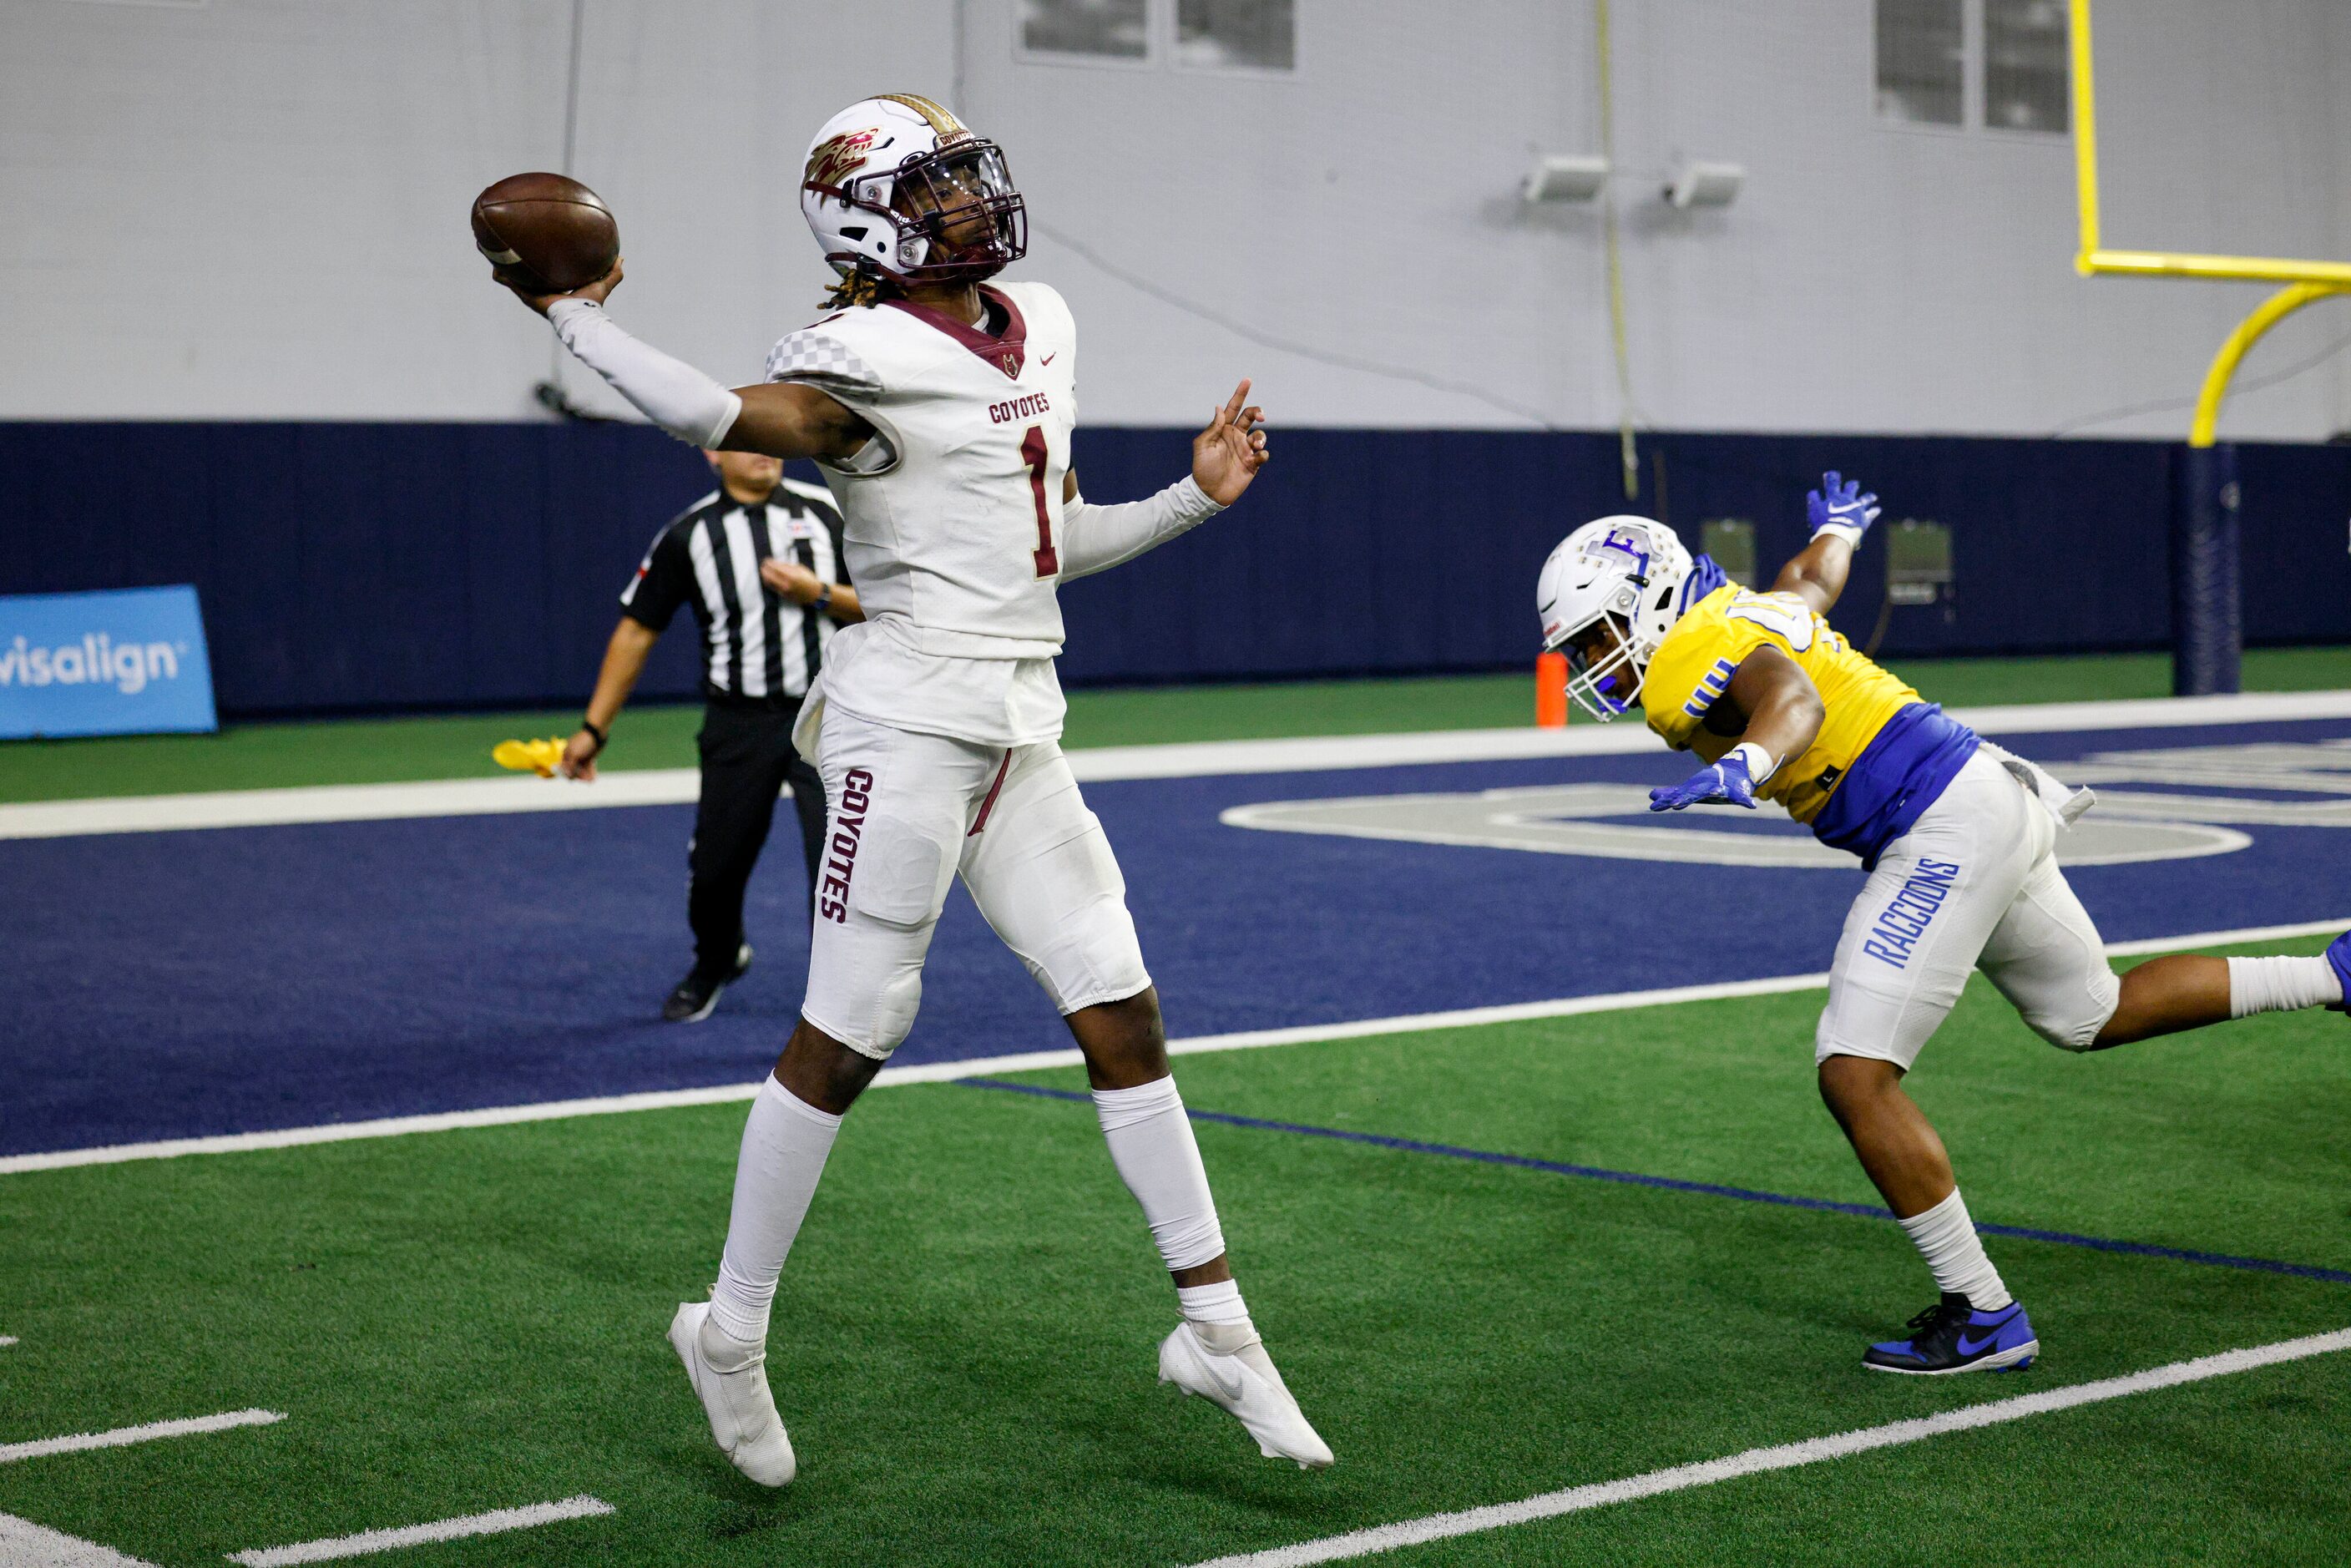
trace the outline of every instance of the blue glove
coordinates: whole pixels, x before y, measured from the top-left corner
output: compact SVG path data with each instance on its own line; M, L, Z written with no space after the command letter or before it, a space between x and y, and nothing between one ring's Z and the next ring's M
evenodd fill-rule
M1694 804L1724 803L1755 810L1754 780L1750 774L1746 747L1734 749L1719 762L1700 770L1680 785L1654 789L1649 795L1651 811L1681 810Z
M1881 513L1875 494L1862 494L1858 481L1843 481L1837 470L1824 473L1821 488L1807 493L1807 518L1813 538L1826 533L1842 538L1856 549L1867 528Z

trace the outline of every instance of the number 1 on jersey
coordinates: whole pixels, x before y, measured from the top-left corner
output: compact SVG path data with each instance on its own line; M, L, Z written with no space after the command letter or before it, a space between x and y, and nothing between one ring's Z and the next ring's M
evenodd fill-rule
M1049 451L1042 427L1030 426L1024 435L1019 452L1028 469L1037 517L1039 547L1033 553L1036 577L1040 580L1056 575L1060 567L1051 532L1051 519L1047 486Z

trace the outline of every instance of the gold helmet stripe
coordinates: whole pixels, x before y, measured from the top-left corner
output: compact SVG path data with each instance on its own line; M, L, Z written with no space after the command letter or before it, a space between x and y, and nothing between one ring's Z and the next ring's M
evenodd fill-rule
M915 94L876 94L877 100L897 102L915 111L928 122L942 143L969 136L970 132L952 113L932 100Z

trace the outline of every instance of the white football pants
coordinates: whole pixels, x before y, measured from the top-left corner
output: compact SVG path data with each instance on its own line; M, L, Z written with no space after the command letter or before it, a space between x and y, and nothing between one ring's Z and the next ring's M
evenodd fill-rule
M1088 810L1057 742L998 747L882 726L828 704L817 758L831 815L820 877L804 1017L820 1030L872 1058L885 1060L910 1030L919 1005L923 964L953 879L959 873L995 933L1028 967L1062 1014L1137 995L1151 984L1125 901L1125 883L1098 819Z
M1889 1061L1907 1070L1956 1002L1971 968L1980 968L2042 1038L2066 1050L2085 1051L2116 1009L2120 990L2094 924L2061 873L2054 855L2056 818L2004 768L1980 750L1907 832L1886 849L1848 915L1832 967L1829 1001L1817 1028L1816 1061L1841 1054Z

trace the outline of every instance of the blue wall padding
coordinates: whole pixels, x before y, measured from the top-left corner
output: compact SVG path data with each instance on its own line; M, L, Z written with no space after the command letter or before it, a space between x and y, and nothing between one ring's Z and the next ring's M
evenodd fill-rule
M582 701L615 615L614 598L660 524L710 486L699 456L654 431L619 425L162 423L0 424L0 593L196 583L208 622L220 706L230 713ZM1578 522L1623 508L1615 437L1607 434L1307 429L1277 431L1274 460L1244 506L1160 553L1066 591L1069 685L1515 667L1533 656L1532 580L1548 549ZM1751 517L1766 570L1802 544L1802 493L1832 465L1863 479L1899 516L1949 525L1958 581L1953 606L1896 609L1884 648L1906 655L2163 646L2169 639L2168 443L1939 437L1673 434L1644 438L1642 511L1663 510L1691 538L1705 517ZM2351 641L2351 447L2242 444L2245 634L2253 643ZM1105 427L1078 433L1076 464L1090 498L1113 502L1150 493L1185 471L1188 432ZM691 631L683 622L665 640L641 690L650 696L690 694L695 681ZM1865 564L1835 618L1858 641L1876 623L1883 574Z

